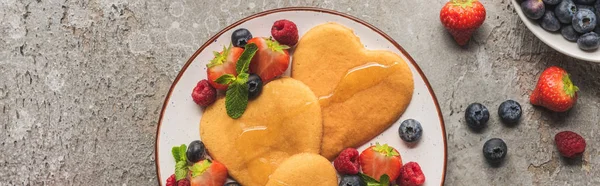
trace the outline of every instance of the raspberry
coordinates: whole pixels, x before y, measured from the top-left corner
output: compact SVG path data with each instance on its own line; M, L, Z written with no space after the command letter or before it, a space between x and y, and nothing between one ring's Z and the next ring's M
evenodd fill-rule
M358 173L359 171L360 166L358 162L359 153L356 149L352 148L348 148L344 150L343 150L334 161L334 166L337 171L342 174L348 174L353 175Z
M176 186L175 174L174 176L174 174L170 176L166 181L166 186Z
M425 181L425 177L418 163L414 162L409 162L400 168L400 175L397 180L397 184L404 186L417 186L423 184Z
M190 181L186 178L178 181L177 182L177 186L189 186L191 185Z
M581 154L585 151L586 143L584 138L578 134L571 131L562 131L564 132L557 133L555 136L555 143L557 147L557 148L561 155L568 158L572 158Z
M282 19L283 20L279 20L274 23L271 29L271 34L274 38L277 41L281 44L290 46L290 47L295 45L298 41L299 36L298 35L298 30L296 24L288 20Z
M199 105L205 107L215 102L216 98L216 90L209 84L208 80L202 80L198 82L196 86L193 90L192 95L193 100Z

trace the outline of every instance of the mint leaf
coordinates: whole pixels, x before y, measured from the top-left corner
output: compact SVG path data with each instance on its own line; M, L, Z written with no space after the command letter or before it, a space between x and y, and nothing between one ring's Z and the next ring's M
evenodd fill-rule
M184 144L182 144L179 148L179 152L180 160L178 161L182 161L187 162L187 155L186 157L187 146Z
M179 153L179 148L178 146L174 146L173 148L172 146L172 154L175 160L175 162L176 162L180 161L181 157L181 155Z
M187 167L187 162L185 161L179 161L176 163L175 170L175 177L176 181L178 181L187 177L188 168Z
M251 61L251 60L257 51L258 49L257 45L253 43L252 43L245 45L245 48L243 52L239 58L236 65L236 72L239 74L248 71L249 65Z
M226 92L226 109L227 113L231 118L236 119L242 116L243 112L244 113L248 103L248 88L246 83L247 79L237 78L236 81L232 82L229 86Z
M211 165L213 163L208 160L206 160L201 163L197 163L190 167L189 170L190 170L192 174L191 177L194 177L202 175Z
M362 179L367 185L368 186L389 186L390 184L389 176L386 174L385 174L380 177L380 181L378 181L375 179L365 174L361 173L360 174L360 175Z
M219 78L215 80L216 83L224 85L227 85L234 81L237 78L231 74L225 74L219 77Z
M383 174L380 178L380 184L382 185L389 186L390 184L390 178L387 174Z

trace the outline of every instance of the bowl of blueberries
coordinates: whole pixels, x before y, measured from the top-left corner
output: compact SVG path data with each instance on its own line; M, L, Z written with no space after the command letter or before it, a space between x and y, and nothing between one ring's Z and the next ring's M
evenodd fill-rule
M600 23L600 0L512 0L515 9L521 19L530 31L542 41L559 52L581 60L596 62L600 62Z

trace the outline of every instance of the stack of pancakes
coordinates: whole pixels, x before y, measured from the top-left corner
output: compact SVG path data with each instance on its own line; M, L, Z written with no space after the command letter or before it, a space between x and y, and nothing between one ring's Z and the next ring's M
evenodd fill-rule
M225 113L225 98L221 98L204 111L200 125L200 134L212 158L222 162L228 169L231 176L244 186L283 185L338 185L335 170L329 161L335 158L339 152L348 147L358 147L378 135L398 120L410 102L414 86L411 72L408 66L400 56L392 52L380 50L366 50L352 30L336 23L326 23L313 28L305 34L299 42L294 52L292 66L292 77L282 78L270 82L263 87L263 92L257 99L250 101L244 115L238 119L232 119ZM376 69L364 70L366 64L376 64L381 67L385 67L385 71ZM349 90L347 86L361 87ZM333 101L325 99L333 97L337 98ZM361 73L351 74L359 70L363 70Z

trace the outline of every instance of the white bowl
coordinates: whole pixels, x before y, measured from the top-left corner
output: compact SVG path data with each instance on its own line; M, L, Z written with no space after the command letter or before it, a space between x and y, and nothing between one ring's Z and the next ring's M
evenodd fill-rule
M560 31L556 32L549 32L545 30L539 25L537 21L527 18L522 11L520 4L515 0L511 0L514 6L516 11L521 19L530 31L538 38L543 42L554 49L562 53L575 58L582 60L596 62L600 62L600 50L596 50L588 52L582 50L578 47L576 42L571 42L564 39L560 33Z

